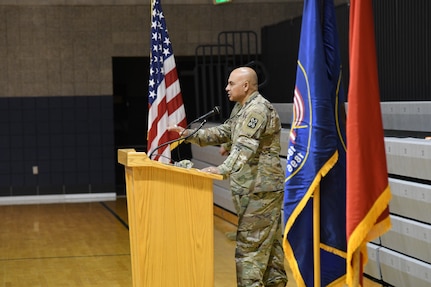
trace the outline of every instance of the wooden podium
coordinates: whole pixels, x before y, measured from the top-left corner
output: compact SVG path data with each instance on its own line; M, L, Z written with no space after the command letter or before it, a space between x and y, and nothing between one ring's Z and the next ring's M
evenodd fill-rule
M213 221L213 195L212 188L214 179L222 179L222 176L202 172L196 169L188 169L165 164L149 159L145 153L136 151L132 149L119 149L118 154L118 162L125 166L126 187L127 199L133 287L164 287L168 286L183 287L201 287L214 286L214 244Z

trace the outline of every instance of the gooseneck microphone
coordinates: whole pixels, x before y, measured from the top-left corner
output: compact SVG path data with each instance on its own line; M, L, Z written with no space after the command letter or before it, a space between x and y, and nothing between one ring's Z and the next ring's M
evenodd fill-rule
M163 147L172 143L179 141L184 140L190 137L196 133L197 131L201 129L206 122L206 119L212 116L214 116L220 114L220 107L215 105L214 109L207 113L194 120L188 125L187 125L186 129L192 125L192 124L197 122L201 122L200 126L196 129L190 134L184 137L180 137L176 139L172 140L166 142L161 144L152 150L150 154L149 153L149 157L151 160L154 153L154 152Z
M215 106L214 109L203 115L193 121L188 125L190 125L194 123L202 121L208 119L210 117L220 114L220 108L219 106Z

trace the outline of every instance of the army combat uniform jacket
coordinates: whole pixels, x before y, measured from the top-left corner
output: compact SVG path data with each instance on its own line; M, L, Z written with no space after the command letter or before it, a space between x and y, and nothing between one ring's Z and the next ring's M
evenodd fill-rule
M280 149L280 138L281 126L279 117L276 111L268 100L255 91L249 98L244 105L237 103L234 107L228 120L219 126L213 127L198 131L195 135L188 139L188 141L202 146L211 145L216 145L226 143L230 153L227 158L218 168L222 175L226 176L230 176L232 195L239 195L269 191L278 191L283 190L283 186L284 176L279 157Z

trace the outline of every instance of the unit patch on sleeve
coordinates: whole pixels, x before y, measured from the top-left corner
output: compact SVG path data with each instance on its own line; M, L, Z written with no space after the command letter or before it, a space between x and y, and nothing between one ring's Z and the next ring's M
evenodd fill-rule
M247 125L248 125L249 128L254 129L256 126L258 122L258 120L256 118L252 117L249 121Z
M262 125L263 121L263 117L260 115L256 113L251 113L246 119L243 126L243 132L248 135L250 136L254 134L259 128Z

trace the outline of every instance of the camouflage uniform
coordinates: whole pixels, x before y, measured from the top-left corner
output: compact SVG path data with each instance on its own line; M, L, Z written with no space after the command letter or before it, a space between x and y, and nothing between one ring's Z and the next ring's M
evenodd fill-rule
M287 279L284 267L284 256L281 243L281 209L283 197L283 189L284 175L279 158L281 125L278 114L270 103L256 91L247 100L243 106L238 103L234 106L229 119L221 125L198 131L195 135L187 140L200 146L224 144L230 152L229 156L218 168L222 175L230 177L230 184L233 200L239 219L236 239L237 243L235 254L238 286L244 287L271 286L284 286Z

